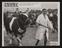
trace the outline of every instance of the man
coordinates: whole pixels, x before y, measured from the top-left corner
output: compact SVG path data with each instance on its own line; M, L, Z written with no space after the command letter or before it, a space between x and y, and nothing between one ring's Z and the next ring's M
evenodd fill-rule
M42 10L42 14L39 15L36 21L37 23L38 29L37 27L36 37L37 41L35 45L39 45L38 44L41 39L42 43L44 40L44 34L46 30L47 34L46 32L47 39L48 41L48 28L47 27L51 28L53 31L53 27L52 24L49 20L47 15L47 11L48 10L44 9Z
M52 13L53 15L54 16L50 18L52 18L52 21L54 29L56 29L56 32L58 32L58 17L57 13L58 15L58 10L56 9L54 9Z
M49 18L50 20L52 16L53 16L52 13L53 10L52 9L48 9L47 12L48 14L47 15Z
M57 30L55 32L58 32L58 29L57 28L58 28L58 23L57 20L58 20L58 17L57 17L57 9L52 10L51 14L50 11L48 10L48 16L50 21L53 23L53 27L54 27L54 29ZM51 15L52 14L52 15Z
M16 12L15 10L16 14L19 14L20 13L19 8L16 8Z

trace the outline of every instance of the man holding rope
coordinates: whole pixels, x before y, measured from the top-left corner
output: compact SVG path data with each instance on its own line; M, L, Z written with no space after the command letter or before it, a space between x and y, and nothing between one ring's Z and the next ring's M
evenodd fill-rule
M53 30L53 26L51 22L52 21L49 21L47 14L47 10L45 9L43 9L42 12L38 17L36 21L36 23L38 27L36 33L36 37L37 41L35 45L37 46L40 40L43 42L44 42L45 38L44 37L44 33L47 37L46 39L48 40L48 31L49 29ZM45 33L46 33L47 34L45 34ZM45 44L44 43L44 45L45 45Z

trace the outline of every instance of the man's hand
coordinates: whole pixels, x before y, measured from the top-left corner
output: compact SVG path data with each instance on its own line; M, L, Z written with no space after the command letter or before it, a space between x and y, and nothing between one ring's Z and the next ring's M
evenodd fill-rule
M51 32L53 33L57 32L57 30L53 28L54 29L50 29Z

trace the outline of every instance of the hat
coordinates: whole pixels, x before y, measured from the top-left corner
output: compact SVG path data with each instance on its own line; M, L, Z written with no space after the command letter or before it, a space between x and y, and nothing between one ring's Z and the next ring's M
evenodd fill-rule
M45 9L45 8L41 10L43 11L47 9Z

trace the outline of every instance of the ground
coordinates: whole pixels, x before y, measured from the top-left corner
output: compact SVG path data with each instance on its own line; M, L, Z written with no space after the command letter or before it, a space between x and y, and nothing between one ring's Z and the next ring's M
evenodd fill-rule
M27 28L27 30L24 37L23 36L22 42L23 46L35 46L36 41L35 37L37 28L29 28L31 27ZM56 33L53 33L49 32L49 40L52 41L57 41L58 39L57 37L58 35L57 31ZM42 41L40 41L38 45L39 46L43 46L44 45ZM4 38L9 39L8 35L7 37ZM46 44L49 45L49 42ZM7 45L7 43L4 44Z

